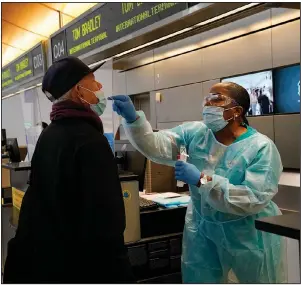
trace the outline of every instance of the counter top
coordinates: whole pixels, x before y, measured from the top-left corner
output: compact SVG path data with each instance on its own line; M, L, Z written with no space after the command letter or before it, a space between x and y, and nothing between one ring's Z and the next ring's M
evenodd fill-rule
M2 166L3 168L15 171L21 171L30 170L31 168L31 162L20 162L18 163L3 163Z
M255 225L256 229L267 232L283 236L290 238L299 240L300 242L300 213L293 213L291 214L287 214L278 216L262 218L255 221Z
M154 210L142 211L140 212L141 234L142 242L145 239L156 236L164 236L166 235L182 233L185 221L186 209L188 207L184 206L182 207L172 208L168 208L160 207ZM12 213L10 219L10 226L16 229L18 225L20 211L15 207L11 205ZM173 218L176 222L174 223L169 223Z
M283 171L280 177L279 184L280 185L285 185L295 187L299 187L300 189L300 171Z
M153 212L168 211L175 211L181 209L185 209L186 212L187 206L183 205L184 206L180 206L171 208L166 208L162 206L157 207L159 208L148 210L144 210L140 212L141 215L146 214L155 213Z

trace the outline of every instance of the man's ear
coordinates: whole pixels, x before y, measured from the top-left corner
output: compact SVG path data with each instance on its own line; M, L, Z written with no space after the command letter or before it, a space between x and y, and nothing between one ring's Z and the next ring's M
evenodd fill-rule
M71 93L75 94L80 97L83 98L83 97L80 91L80 87L78 84L74 86L72 91L74 91Z

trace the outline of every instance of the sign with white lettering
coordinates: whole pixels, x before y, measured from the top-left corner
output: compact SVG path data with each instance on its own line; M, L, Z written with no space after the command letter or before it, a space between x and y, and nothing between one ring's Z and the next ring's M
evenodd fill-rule
M66 57L67 56L66 43L65 35L65 31L62 31L62 32L58 34L52 38L51 39L52 58L53 62Z
M44 56L42 47L41 45L32 50L32 54L33 68L34 73L33 71L34 76L43 75L44 73Z
M79 56L130 34L186 9L187 7L187 3L168 3L126 2L122 3L118 3L107 3L84 17L69 27L64 31L51 39L53 57L54 61L63 58L63 53L66 57L66 46L67 44L67 55ZM66 33L66 45L62 37L64 32Z

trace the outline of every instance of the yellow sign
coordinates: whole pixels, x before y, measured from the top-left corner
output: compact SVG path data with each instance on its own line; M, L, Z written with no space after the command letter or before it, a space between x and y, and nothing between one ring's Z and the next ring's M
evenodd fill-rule
M12 186L13 202L13 206L20 210L21 208L21 206L25 192L19 190L13 187Z

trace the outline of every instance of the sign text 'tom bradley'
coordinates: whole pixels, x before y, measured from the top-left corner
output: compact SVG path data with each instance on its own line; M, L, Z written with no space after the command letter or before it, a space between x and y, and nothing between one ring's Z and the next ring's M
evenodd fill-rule
M96 16L82 24L82 25L72 30L73 38L74 42L75 41L89 34L100 28L101 19L101 15L96 15Z

